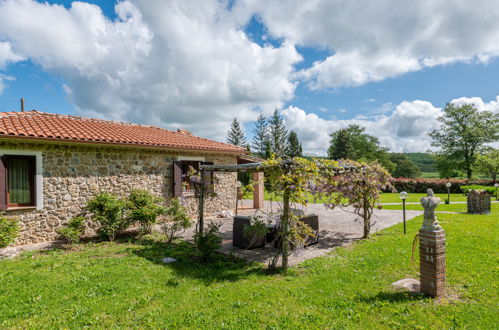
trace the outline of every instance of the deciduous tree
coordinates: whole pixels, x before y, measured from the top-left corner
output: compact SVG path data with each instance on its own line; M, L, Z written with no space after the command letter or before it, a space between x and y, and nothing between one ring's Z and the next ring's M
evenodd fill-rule
M402 153L391 153L389 156L391 162L395 164L395 169L391 172L392 176L398 178L398 177L415 178L419 177L421 173L419 167L413 162L411 160L406 154Z
M472 177L474 164L479 153L483 150L487 143L495 142L499 140L499 114L495 114L489 111L478 111L474 105L470 104L464 104L460 106L448 103L443 110L443 115L438 118L440 125L440 129L432 131L429 135L432 139L432 146L439 148L441 154L454 162L465 171L468 179Z
M497 175L499 174L499 149L495 149L491 148L484 153L480 155L478 155L476 160L475 167L477 171L486 175L490 176L495 183L497 179Z
M328 153L329 157L333 159L349 159L357 161L374 161L376 160L389 171L392 172L395 168L394 164L389 159L387 149L381 146L377 138L366 133L365 132L365 128L358 125L351 125L346 128L338 130L332 133Z

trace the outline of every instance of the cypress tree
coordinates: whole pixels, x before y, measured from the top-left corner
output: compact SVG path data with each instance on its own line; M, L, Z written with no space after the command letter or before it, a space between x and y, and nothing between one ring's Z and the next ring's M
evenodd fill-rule
M277 110L275 110L273 116L269 120L270 140L272 151L276 156L281 157L285 157L286 155L288 134L286 129L282 118Z
M269 139L269 135L267 122L265 117L261 113L258 117L253 130L252 148L256 154L261 157L265 157L266 153L266 144Z
M238 146L245 147L247 143L246 140L244 132L236 118L234 118L230 128L227 133L227 142L234 145Z
M296 133L297 132L291 131L289 134L288 139L287 152L287 156L291 158L296 157L302 157L302 146Z

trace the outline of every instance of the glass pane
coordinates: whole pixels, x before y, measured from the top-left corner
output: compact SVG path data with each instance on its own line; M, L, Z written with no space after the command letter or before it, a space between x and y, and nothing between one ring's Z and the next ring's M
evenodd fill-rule
M31 200L30 192L29 163L29 159L10 159L8 169L8 180L10 203L15 204L30 204Z

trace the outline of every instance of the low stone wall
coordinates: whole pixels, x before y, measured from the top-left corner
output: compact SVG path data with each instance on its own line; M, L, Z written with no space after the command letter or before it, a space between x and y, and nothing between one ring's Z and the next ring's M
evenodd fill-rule
M57 239L56 229L64 224L72 217L78 214L90 199L100 192L111 192L125 197L131 189L146 189L157 195L163 196L167 200L173 197L173 163L180 156L198 156L216 164L237 164L236 155L193 152L171 151L166 150L112 147L102 146L61 144L23 143L0 142L0 149L18 149L34 151L42 151L43 165L43 210L6 210L6 216L18 216L21 228L20 235L15 244L37 243ZM207 215L235 208L236 184L236 173L216 173L215 197L206 201L205 210ZM187 196L186 200L190 214L196 216L197 206L193 196ZM92 233L91 227L88 233Z

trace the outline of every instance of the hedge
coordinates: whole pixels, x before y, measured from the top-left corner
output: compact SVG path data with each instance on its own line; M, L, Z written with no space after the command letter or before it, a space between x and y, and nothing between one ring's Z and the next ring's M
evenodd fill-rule
M469 180L447 179L421 179L399 178L393 178L391 182L398 192L404 191L414 193L426 193L428 189L432 189L436 193L447 193L447 189L446 185L449 181L451 183L450 192L453 193L462 193L461 186L477 185L486 186L493 186L493 181L489 180Z

